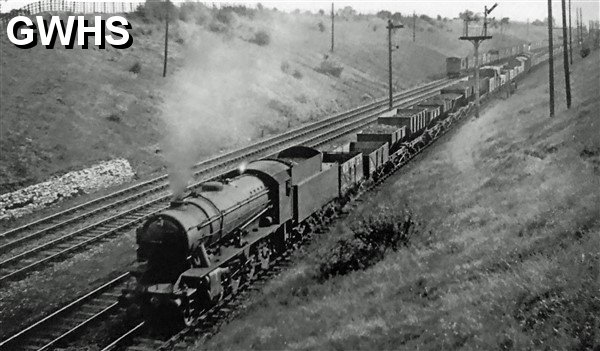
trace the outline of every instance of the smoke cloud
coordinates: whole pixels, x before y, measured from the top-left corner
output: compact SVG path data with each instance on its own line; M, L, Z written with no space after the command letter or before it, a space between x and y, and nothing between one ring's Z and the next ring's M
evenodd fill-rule
M253 122L260 112L257 102L260 98L260 82L261 62L250 55L240 55L241 50L234 46L240 44L239 40L225 38L201 29L187 40L188 46L183 67L172 76L165 90L166 94L162 112L162 116L167 126L164 143L165 157L168 165L171 187L174 198L180 196L192 178L192 166L203 156L213 155L220 150L238 146L254 137L257 132Z

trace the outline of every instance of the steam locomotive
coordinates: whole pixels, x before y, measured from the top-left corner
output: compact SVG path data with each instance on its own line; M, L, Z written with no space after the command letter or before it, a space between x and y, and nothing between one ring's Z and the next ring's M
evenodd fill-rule
M397 108L382 114L374 125L367 127L357 135L357 140L344 147L325 152L304 146L296 146L283 150L274 157L254 161L222 176L219 180L205 183L197 190L188 193L172 202L169 208L149 218L136 232L137 250L137 264L132 271L135 281L129 288L124 290L123 301L140 309L146 320L162 326L192 324L199 312L212 306L228 294L235 294L241 285L251 280L258 270L267 268L272 257L294 245L302 236L322 219L332 215L338 202L349 195L366 182L375 180L408 157L446 128L458 112L468 106L473 97L474 82L467 78L442 89L439 95L431 97L408 108ZM500 84L489 85L482 90L482 96L501 88ZM516 75L524 72L515 70Z

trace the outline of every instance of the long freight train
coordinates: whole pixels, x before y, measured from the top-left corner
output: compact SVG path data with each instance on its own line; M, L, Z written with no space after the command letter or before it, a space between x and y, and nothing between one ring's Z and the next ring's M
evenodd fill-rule
M332 213L334 204L366 182L376 179L396 165L443 129L449 117L472 100L474 85L471 79L465 78L442 90L440 94L403 109L394 109L381 115L376 123L364 129L357 136L357 141L338 151L326 152L303 146L290 147L273 157L251 162L239 170L231 172L172 202L171 207L149 218L137 231L137 266L132 272L136 282L124 291L123 301L141 310L146 319L164 326L173 322L191 324L200 311L209 307L230 293L235 293L240 285L250 280L258 269L267 268L271 258L295 243L314 222ZM539 57L524 55L501 69L491 71L486 84L480 84L481 96L494 92L539 61Z

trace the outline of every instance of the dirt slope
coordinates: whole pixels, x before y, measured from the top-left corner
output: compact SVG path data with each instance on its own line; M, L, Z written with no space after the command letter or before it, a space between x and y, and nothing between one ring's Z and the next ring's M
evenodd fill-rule
M190 349L301 349L506 350L597 350L600 346L600 302L597 295L600 290L600 192L600 137L597 112L600 107L600 54L595 52L587 59L577 62L573 70L573 109L566 111L561 73L562 61L557 61L557 115L548 119L547 94L547 65L519 85L519 91L508 100L492 103L479 119L467 121L459 130L446 136L362 203L330 232L319 237L295 259L295 264L250 299L241 315L228 325L223 326L215 337ZM421 224L421 230L403 250L388 253L384 260L370 268L320 282L318 266L329 259L338 239L349 236L362 218L400 212L407 205Z
M118 157L127 158L141 176L155 172L164 172L164 152L169 126L189 121L189 117L212 109L213 116L229 115L230 125L236 125L245 113L251 127L235 135L219 130L219 142L206 142L192 152L194 160L219 150L246 143L251 139L363 103L371 98L385 95L387 70L385 22L373 17L339 18L337 25L335 54L329 54L329 28L327 16L300 14L294 15L264 10L251 16L236 14L222 16L226 24L214 20L210 11L203 20L183 16L171 25L169 72L167 79L161 78L162 64L163 24L155 18L128 14L133 26L134 46L126 51L107 49L73 50L36 48L29 50L16 49L3 35L0 39L0 100L0 193L47 179L52 175L88 166L102 160ZM443 73L445 55L463 55L470 50L469 44L457 40L461 23L428 21L418 19L417 42L413 43L411 30L398 31L394 36L402 49L394 54L397 89L403 89ZM315 72L326 55L345 67L340 78ZM268 45L259 46L253 40L261 29L271 37ZM220 84L218 73L231 73L231 84ZM529 40L538 40L544 32L533 27ZM501 45L509 46L519 41L508 35ZM211 98L206 102L201 99L207 96L196 92L212 89ZM197 75L199 71L213 72L214 78ZM522 32L522 26L515 24L509 31ZM130 72L136 63L141 64L139 73ZM227 54L227 60L215 60L222 52ZM180 153L190 148L185 144L175 151ZM232 104L227 110L218 106ZM234 72L247 72L237 77Z

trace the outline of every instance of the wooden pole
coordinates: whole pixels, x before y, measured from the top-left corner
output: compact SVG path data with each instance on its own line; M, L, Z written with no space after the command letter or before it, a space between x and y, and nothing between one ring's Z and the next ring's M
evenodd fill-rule
M167 71L168 50L168 41L169 21L169 0L166 0L165 3L166 10L165 25L165 36L164 57L163 77L166 77Z
M474 42L473 40L475 59L474 57L475 75L475 97L476 113L476 117L479 118L480 114L480 96L479 91L480 87L479 68L479 46L480 42L476 39Z
M553 50L553 32L552 34L553 29L552 10L552 0L548 0L548 42L549 48L548 46L549 52L549 101L550 117L554 117L554 73Z
M334 50L334 4L332 1L331 8L331 51L333 54Z
M570 77L568 56L567 33L566 7L565 0L561 0L562 8L562 16L563 48L563 61L565 80L566 98L567 104L567 108L571 108L571 100Z
M392 42L391 38L392 34L392 30L397 28L401 28L405 27L402 24L394 25L391 19L388 19L388 24L386 28L388 29L388 71L389 79L388 83L389 93L389 110L393 109L393 99L392 78Z
M388 106L390 111L393 107L393 102L392 79L392 51L391 38L393 26L391 19L388 19L388 27L387 25L388 33L388 74L389 82L388 80L389 86L388 84L389 92L389 101Z
M417 41L416 40L416 13L413 12L413 42Z
M572 44L572 32L571 13L571 0L569 0L569 48L570 62L571 66L573 63Z

